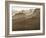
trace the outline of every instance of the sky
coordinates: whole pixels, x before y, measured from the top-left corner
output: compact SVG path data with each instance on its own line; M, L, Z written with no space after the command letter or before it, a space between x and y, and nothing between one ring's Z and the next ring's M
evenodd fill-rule
M36 6L32 5L31 5L19 4L10 4L11 8L13 12L12 11L13 16L15 13L19 13L17 11L27 10L32 9L30 10L38 8L38 4L37 6L35 5ZM27 15L31 13L28 13L30 12L26 13Z
M24 10L35 9L37 7L33 5L29 5L21 4L11 4L11 9L14 10L19 11Z

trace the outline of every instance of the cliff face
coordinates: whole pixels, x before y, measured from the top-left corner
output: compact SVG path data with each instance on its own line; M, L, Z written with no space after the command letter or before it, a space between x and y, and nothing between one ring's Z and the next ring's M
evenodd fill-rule
M32 14L27 16L23 13L19 13L14 15L12 21L12 28L13 26L12 30L14 31L23 30L39 30L40 28L40 9L38 8L36 8ZM29 17L29 18L28 19L28 17Z

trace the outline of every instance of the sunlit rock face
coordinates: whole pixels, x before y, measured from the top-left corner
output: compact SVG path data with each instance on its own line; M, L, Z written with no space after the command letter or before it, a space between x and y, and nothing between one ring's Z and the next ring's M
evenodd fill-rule
M13 17L13 19L17 19L22 18L26 15L23 13L16 13Z
M23 30L39 30L40 28L40 9L38 8L34 9L30 10L32 9L29 10L23 10L18 12L20 13L16 13L16 14L12 16L12 28L13 26L12 30L14 31ZM28 13L29 13L29 14L28 15Z

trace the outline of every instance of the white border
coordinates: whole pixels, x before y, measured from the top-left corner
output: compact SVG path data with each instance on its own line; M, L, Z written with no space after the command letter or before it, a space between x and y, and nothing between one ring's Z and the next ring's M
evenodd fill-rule
M32 33L43 33L43 7L40 5L22 5L16 4L18 5L14 4L10 4L9 6L9 10L10 18L9 17L10 21L9 19L10 24L8 25L10 25L9 28L9 34L21 34ZM23 31L12 31L12 6L20 6L27 7L31 7L40 8L40 30L35 30Z

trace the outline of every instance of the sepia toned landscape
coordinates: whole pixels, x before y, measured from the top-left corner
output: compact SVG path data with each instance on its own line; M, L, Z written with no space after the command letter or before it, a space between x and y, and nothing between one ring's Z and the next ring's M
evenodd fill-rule
M30 9L27 8L27 10L24 10L24 9L20 11L18 11L19 9L15 11L12 11L12 31L17 31L30 30L40 30L40 8Z

